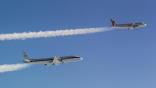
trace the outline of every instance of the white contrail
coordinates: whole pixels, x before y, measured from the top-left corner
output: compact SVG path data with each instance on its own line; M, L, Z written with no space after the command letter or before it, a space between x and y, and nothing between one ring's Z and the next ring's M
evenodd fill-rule
M28 64L3 64L5 65L0 65L0 73L8 72L13 71L20 70L25 68L29 66Z
M35 38L39 38L46 37L44 38L51 37L64 36L77 35L88 34L100 32L110 31L114 28L108 27L100 27L98 28L87 28L71 29L61 30L51 31L47 31L31 32L16 33L4 34L0 34L0 41L5 40L21 40Z

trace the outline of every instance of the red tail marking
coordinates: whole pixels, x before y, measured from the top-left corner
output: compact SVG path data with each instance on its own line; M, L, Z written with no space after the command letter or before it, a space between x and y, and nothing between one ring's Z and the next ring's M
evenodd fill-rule
M116 22L115 21L111 19L111 22L113 27L116 26Z

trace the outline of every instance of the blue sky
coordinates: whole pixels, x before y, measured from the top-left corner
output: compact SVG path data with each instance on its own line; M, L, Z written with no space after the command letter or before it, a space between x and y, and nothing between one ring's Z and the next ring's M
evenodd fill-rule
M155 81L156 83L156 53L156 39L155 21L154 19L156 15L155 10L155 0L89 0L0 0L0 25L1 33L9 33L16 32L49 30L79 28L109 26L111 25L109 21L112 17L122 23L125 22L142 21L148 24L148 27L142 30L128 31L129 30L119 31L114 31L102 33L98 33L89 35L77 36L64 37L48 38L34 39L30 39L23 41L20 40L4 41L0 43L0 47L1 55L0 64L8 64L21 63L23 59L22 55L22 51L25 50L29 52L30 56L35 57L64 56L62 55L78 55L83 56L84 60L80 62L61 65L53 67L52 66L48 67L40 65L33 66L29 68L19 71L2 74L0 74L0 87L7 88L29 88L33 87L38 88L44 88L42 87L51 88L53 87L58 88L125 88L155 88L156 86Z

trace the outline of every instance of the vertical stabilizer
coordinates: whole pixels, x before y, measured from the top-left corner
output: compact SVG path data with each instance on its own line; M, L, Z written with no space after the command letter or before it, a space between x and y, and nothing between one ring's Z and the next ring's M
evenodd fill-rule
M111 19L112 26L115 27L117 25L115 21L116 20Z
M27 53L25 51L23 52L24 62L30 62L30 59Z

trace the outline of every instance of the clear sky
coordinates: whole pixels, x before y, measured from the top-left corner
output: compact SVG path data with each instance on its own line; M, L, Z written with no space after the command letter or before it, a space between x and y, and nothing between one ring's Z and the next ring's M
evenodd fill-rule
M61 65L55 67L51 66L36 65L26 69L14 72L5 73L0 75L0 87L3 88L156 88L156 31L155 22L156 14L155 10L156 6L154 0L0 0L0 33L26 32L31 31L65 29L78 28L110 26L110 19L113 18L122 23L125 22L141 21L146 23L149 25L147 27L141 30L130 31L126 30L120 31L113 31L88 35L78 36L63 37L34 39L30 39L22 41L20 40L4 41L0 43L0 64L10 64L21 63L23 59L22 51L25 50L33 57L48 57L53 56L74 55L78 55L83 56L84 60L80 62Z

